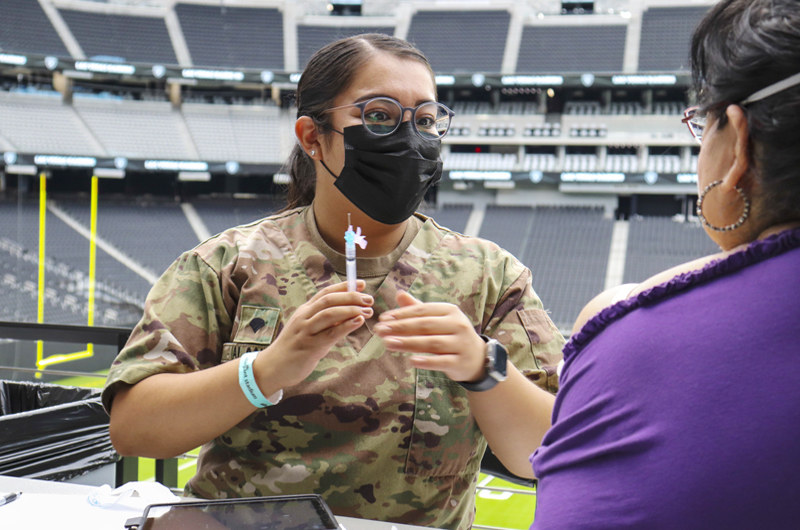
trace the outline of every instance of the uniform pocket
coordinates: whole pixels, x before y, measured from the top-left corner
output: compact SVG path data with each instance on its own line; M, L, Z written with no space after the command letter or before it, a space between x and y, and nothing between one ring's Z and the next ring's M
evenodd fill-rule
M478 472L480 461L475 457L484 450L485 441L471 413L465 389L442 374L418 369L417 374L414 416L405 474L420 476L451 476Z
M541 309L530 309L517 311L522 324L525 329L532 344L545 344L551 341L554 337L557 328L548 315L547 312Z

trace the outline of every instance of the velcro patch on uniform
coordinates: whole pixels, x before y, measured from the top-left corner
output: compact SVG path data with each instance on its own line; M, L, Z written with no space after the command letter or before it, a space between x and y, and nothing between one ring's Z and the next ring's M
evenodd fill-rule
M263 350L265 347L259 344L248 344L224 343L222 351L222 362L230 361L239 358L246 353Z
M238 329L232 341L236 343L246 343L262 345L262 349L272 343L279 320L281 312L279 308L242 305Z
M546 344L554 338L553 330L556 328L546 312L541 309L529 309L525 310L521 310L517 312L524 328L526 331L532 344Z

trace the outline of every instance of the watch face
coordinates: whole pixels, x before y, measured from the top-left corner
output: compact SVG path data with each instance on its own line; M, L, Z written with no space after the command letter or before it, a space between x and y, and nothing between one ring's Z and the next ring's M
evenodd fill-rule
M491 340L493 361L489 371L490 375L495 379L499 381L504 381L507 377L507 351L500 343L495 340Z

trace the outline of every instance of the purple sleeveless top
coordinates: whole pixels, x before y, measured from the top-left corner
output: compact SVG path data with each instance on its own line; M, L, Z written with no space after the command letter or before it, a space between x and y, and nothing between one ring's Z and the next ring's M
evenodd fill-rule
M564 347L565 363L550 429L531 461L540 486L533 530L555 529L738 530L800 528L800 228L753 243L746 249L602 310Z

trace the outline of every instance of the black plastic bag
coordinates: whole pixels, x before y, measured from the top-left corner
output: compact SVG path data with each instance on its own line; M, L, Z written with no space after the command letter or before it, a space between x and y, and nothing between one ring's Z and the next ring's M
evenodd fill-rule
M119 456L113 448L108 432L109 418L101 404L99 390L35 383L0 380L0 475L50 480L67 480L119 460Z
M491 450L488 446L481 462L481 472L485 473L509 482L519 485L531 488L536 488L537 483L536 479L531 479L518 476L514 474L505 467Z

